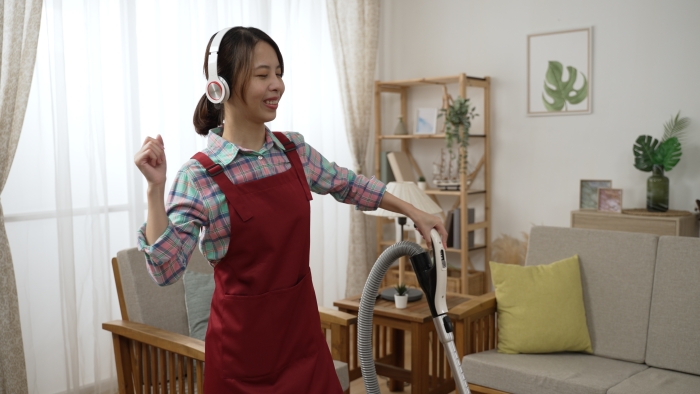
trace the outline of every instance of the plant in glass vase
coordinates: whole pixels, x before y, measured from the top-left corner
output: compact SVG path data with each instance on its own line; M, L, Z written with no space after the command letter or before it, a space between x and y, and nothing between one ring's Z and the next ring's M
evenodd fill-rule
M673 169L681 159L681 138L690 121L687 117L680 118L680 110L677 115L669 120L664 126L665 131L661 141L647 135L638 136L633 148L635 158L634 167L645 172L653 172L647 181L647 210L654 212L667 212L669 203L669 180L663 173Z

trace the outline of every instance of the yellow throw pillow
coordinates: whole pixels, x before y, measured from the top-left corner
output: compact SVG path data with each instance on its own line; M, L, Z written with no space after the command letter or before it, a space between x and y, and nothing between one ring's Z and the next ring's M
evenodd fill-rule
M498 353L550 353L567 351L593 353L586 321L578 255L571 257L548 265L520 266L491 262L490 264L497 302L498 322Z

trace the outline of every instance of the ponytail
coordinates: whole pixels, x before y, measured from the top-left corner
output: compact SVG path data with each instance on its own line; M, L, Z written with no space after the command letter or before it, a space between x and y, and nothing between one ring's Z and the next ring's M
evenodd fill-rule
M201 135L206 136L210 130L217 127L223 123L223 119L221 119L223 113L221 105L218 109L216 105L211 103L207 98L205 93L200 99L194 111L193 120L194 127L196 132Z

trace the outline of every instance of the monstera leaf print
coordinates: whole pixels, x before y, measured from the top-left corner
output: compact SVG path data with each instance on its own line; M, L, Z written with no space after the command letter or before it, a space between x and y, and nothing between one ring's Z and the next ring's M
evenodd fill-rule
M549 61L549 66L545 76L544 89L542 96L543 103L547 111L553 112L562 111L568 104L576 104L580 103L587 97L588 91L588 86L585 74L580 73L584 80L583 85L580 89L576 90L574 87L579 71L575 68L571 66L567 66L569 77L565 82L563 79L563 65L557 61ZM549 96L551 102L545 97L545 93Z

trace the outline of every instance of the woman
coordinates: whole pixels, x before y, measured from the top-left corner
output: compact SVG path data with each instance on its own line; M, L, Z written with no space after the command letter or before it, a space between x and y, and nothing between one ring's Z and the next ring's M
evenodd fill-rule
M166 159L162 137L147 138L134 160L148 182L148 217L139 234L139 245L146 255L149 273L159 285L170 285L181 276L203 229L200 248L214 267L215 287L205 344L206 356L205 392L209 394L241 392L268 393L341 393L340 387L326 342L319 329L319 316L309 268L310 208L311 193L331 194L339 201L354 205L363 210L382 208L403 214L412 219L429 244L429 231L435 227L444 238L447 232L440 220L385 192L385 185L329 162L295 133L272 133L264 125L276 118L276 109L285 89L283 80L284 64L278 46L267 34L255 28L237 27L223 30L213 36L205 53L204 70L208 81L206 91L194 112L195 131L208 137L208 147L183 165L168 196L167 212L163 201L166 177Z

